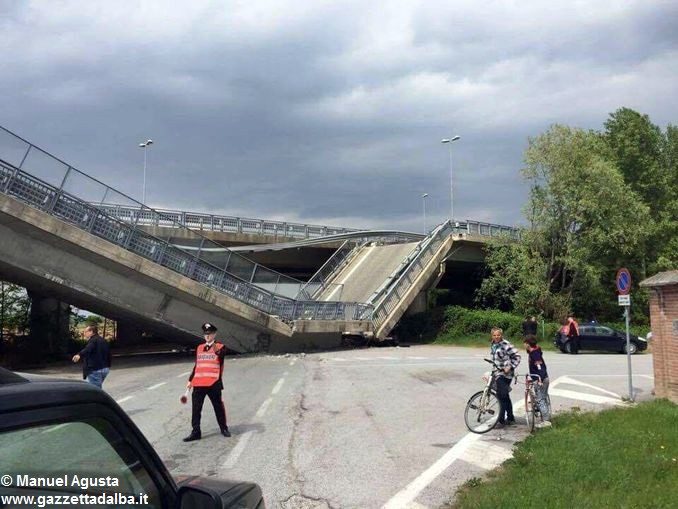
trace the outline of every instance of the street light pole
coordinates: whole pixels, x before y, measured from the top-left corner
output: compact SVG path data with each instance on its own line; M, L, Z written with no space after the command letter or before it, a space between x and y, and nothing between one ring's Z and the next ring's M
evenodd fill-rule
M421 196L423 204L423 212L424 232L426 234L428 234L427 226L426 209L426 198L429 196L427 192L421 195Z
M445 138L440 141L444 144L449 144L449 158L450 180L450 220L453 221L454 217L454 209L453 186L453 182L452 159L452 143L460 139L460 136L456 135L451 138Z
M152 140L148 139L147 141L139 144L139 147L144 149L144 155L143 176L142 199L142 205L145 205L146 199L146 178L147 156L147 147L153 144Z

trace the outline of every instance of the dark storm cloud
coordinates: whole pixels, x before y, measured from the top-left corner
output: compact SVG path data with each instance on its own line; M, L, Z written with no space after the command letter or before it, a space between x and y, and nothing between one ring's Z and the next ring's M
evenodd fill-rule
M604 2L520 3L520 9L500 2L387 2L378 6L363 2L175 2L4 2L0 11L0 40L4 65L0 87L1 123L134 197L140 196L142 153L136 145L150 136L155 142L148 154L148 195L151 205L350 226L390 226L421 229L421 193L428 192L430 221L443 219L449 209L449 168L447 147L439 139L456 133L463 136L453 147L456 216L499 222L518 222L527 192L519 174L525 142L555 122L599 129L608 113L624 105L649 114L656 123L676 122L677 105L672 100L676 84L678 46L672 24L678 12L673 2Z

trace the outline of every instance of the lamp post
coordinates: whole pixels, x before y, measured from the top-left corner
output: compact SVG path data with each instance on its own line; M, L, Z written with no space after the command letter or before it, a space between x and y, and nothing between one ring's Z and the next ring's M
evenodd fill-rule
M460 136L456 135L451 138L445 138L441 140L441 143L449 145L449 157L450 179L450 220L454 220L454 210L453 187L453 183L452 160L452 143L460 139Z
M146 177L147 155L147 148L154 143L149 139L145 142L139 143L139 147L144 149L144 156L143 177L142 200L142 204L145 205L146 197Z
M423 204L423 215L424 229L424 233L426 234L428 233L427 228L426 207L426 198L429 196L428 193L423 193L421 196Z

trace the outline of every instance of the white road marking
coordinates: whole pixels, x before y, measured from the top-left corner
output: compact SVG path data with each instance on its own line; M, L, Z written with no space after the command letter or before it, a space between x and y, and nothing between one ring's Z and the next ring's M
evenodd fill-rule
M380 357L376 357L377 359L390 360L396 360L400 359L398 357L382 356Z
M187 372L182 373L178 375L177 374L177 378L182 378L188 376L186 375L190 375L191 371L187 371Z
M468 433L437 461L385 504L381 509L402 509L408 506L419 494L427 486L453 463L475 442L482 436L478 434Z
M222 464L223 468L232 468L236 463L254 432L254 430L251 430L244 433L236 445L231 451L229 455L223 465Z
M626 405L622 400L598 395L584 393L561 389L553 389L549 388L549 395L590 402L600 404Z
M267 409L273 400L273 398L269 397L260 407L255 415L256 418L261 418L266 413Z
M120 404L125 402L133 398L133 396L127 396L115 401L117 402L116 403Z
M147 390L154 390L168 383L166 382L163 382L159 383L147 388Z
M338 362L343 362L347 361L347 359L338 357L334 358L331 358L330 360Z
M277 383L273 389L271 393L273 395L277 394L284 383L285 379L283 376Z
M576 385L585 387L590 388L609 395L617 399L622 400L620 395L597 386L592 385L587 383L576 380L567 376L563 376L559 378L559 383L562 384Z
M375 246L369 246L365 251L361 260L359 260L347 274L343 277L341 281L337 283L334 289L327 297L322 300L326 301L331 301L334 295L345 283L351 276L363 263L369 256L369 255Z
M407 356L406 358L410 360L425 360L429 359L427 357L411 356Z
M374 360L374 358L368 357L354 357L355 360L364 361Z
M53 426L43 431L42 430L42 434L49 433L65 427L72 423L63 423L55 426Z
M222 468L226 469L233 468L246 447L254 432L254 430L250 430L243 434L222 465ZM255 414L255 418L259 418L263 417L274 398L271 396L263 402ZM284 382L285 378L281 378L272 391L272 394L277 393Z
M481 438L481 435L469 432L435 463L386 503L381 509L404 509L408 508L414 499L432 482L453 463L464 456L469 447L470 447ZM524 406L524 398L522 398L513 404L514 413ZM557 384L559 380L555 380L552 385ZM493 444L486 442L488 446Z

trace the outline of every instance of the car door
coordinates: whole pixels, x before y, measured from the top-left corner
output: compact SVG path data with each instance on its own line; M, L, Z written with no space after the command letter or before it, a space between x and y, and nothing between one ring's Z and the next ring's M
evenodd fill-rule
M579 326L579 332L580 350L596 350L596 342L595 327L589 326Z
M596 342L600 351L617 352L621 349L620 339L612 329L604 326L596 326L596 335L597 337Z
M135 443L136 437L127 433L125 424L105 406L88 404L5 413L0 424L0 470L11 483L6 482L0 490L3 495L34 497L38 501L46 501L48 507L61 500L84 496L88 505L96 498L96 507L113 507L122 504L142 505L148 509L171 508L175 502L175 489L172 482L154 467L152 459L145 456L143 446ZM30 483L31 479L58 479L64 479L50 488Z

